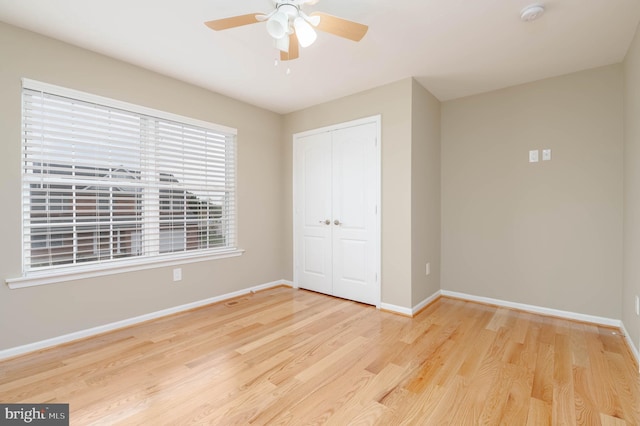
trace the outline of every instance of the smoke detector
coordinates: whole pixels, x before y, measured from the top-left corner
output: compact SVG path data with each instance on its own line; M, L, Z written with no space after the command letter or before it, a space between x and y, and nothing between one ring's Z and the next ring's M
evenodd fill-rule
M545 9L542 5L534 4L536 5L530 5L524 8L521 12L521 20L526 22L530 22L535 20L543 14Z

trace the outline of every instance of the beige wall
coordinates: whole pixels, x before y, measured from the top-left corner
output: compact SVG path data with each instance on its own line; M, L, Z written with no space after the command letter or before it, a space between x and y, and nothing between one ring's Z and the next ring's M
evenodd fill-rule
M444 103L442 113L442 289L609 318L619 318L622 282L623 138L623 113L622 66L614 65ZM550 162L528 163L528 150L550 148L553 156Z
M183 282L172 283L171 267L22 289L11 290L3 283L0 287L0 350L17 346L187 303L204 299L280 279L285 275L283 253L290 253L289 243L281 239L288 225L282 221L282 200L289 187L283 187L282 117L274 113L81 49L0 23L0 129L2 152L0 159L0 197L4 204L0 229L3 240L0 250L0 279L19 276L21 263L20 244L20 102L21 78L25 77L232 127L238 128L238 173L239 245L247 251L242 257L183 265Z
M640 295L640 30L638 30L626 58L624 66L625 78L625 105L624 186L624 198L625 202L624 215L624 280L622 296L622 318L626 328L637 349L640 349L640 319L635 313L635 297Z
M404 307L411 307L411 212L410 208L411 192L411 101L412 79L405 79L394 83L286 115L284 121L284 138L287 148L283 159L285 170L287 191L283 203L285 207L285 223L292 224L292 140L293 134L369 116L381 114L382 140L382 248L382 302ZM286 253L288 278L292 279L293 272L292 259L292 245L288 243L288 249ZM292 241L292 229L289 225L284 236L287 242Z
M440 179L440 102L419 84L414 79L412 91L412 108L411 193L411 240L412 262L412 306L416 306L440 289L440 232L441 228L440 217L441 212ZM426 275L426 262L430 262L430 276Z

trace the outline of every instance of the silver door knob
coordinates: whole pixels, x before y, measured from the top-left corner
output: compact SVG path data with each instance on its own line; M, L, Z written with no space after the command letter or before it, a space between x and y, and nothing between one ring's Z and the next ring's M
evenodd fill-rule
M335 221L334 219L334 225L339 226L337 225L341 225L341 222L340 221L336 219Z
M330 225L330 223L331 223L329 219L327 219L323 221L321 220L318 222L321 224Z

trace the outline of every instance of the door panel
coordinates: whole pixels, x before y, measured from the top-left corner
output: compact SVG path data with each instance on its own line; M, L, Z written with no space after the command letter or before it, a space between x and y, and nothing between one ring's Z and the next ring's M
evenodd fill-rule
M294 184L295 201L294 221L297 231L297 239L294 243L297 255L298 286L323 293L332 294L332 259L331 226L324 223L331 218L331 150L326 147L330 145L330 137L328 133L306 136L298 140L294 148L296 178Z
M302 268L305 274L313 274L320 277L327 275L328 267L324 254L326 242L326 238L310 236L306 236L304 239L303 249L304 251Z
M338 255L343 257L343 267L341 279L362 285L366 283L367 267L366 262L367 256L366 249L367 251L366 241L341 239L339 244L338 251Z
M334 216L340 220L344 229L359 230L365 230L367 225L366 221L367 215L366 207L367 165L367 154L365 145L357 136L352 136L354 128L350 133L334 135Z
M378 300L378 289L375 275L376 269L376 205L377 201L376 136L377 132L375 122L363 125L337 130L332 133L333 171L332 200L333 220L339 220L339 226L332 222L333 232L333 295L374 305Z

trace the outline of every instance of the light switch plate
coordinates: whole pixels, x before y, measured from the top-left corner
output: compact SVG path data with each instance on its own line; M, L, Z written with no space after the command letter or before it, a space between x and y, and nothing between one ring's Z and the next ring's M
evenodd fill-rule
M542 152L542 160L545 161L550 161L551 159L551 149L544 149Z
M530 150L529 153L529 162L538 162L539 160L539 151L537 150Z

